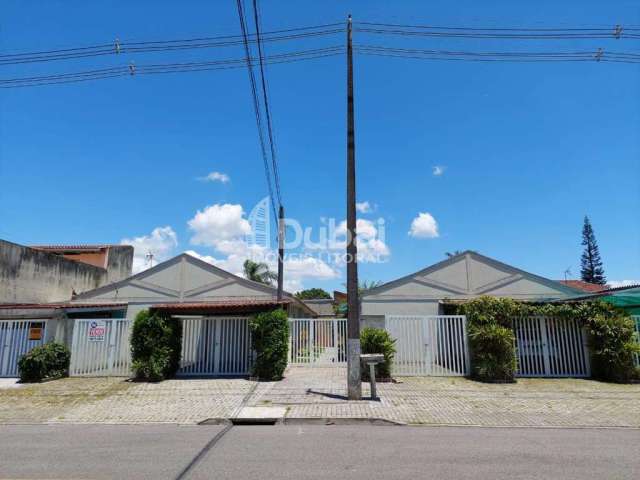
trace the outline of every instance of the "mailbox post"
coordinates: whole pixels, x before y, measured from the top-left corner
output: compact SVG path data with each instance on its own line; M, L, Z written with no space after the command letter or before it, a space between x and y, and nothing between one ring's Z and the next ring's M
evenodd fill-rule
M379 364L384 362L384 354L361 354L360 357L362 363L369 366L370 377L370 381L371 399L376 401L377 397L376 386L375 365Z

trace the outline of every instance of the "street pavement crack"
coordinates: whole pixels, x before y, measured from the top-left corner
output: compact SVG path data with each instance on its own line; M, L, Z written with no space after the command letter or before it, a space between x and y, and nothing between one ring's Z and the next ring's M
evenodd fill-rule
M234 426L231 423L227 425L210 440L190 462L179 474L176 478L176 480L180 480L185 479L192 470L223 437Z

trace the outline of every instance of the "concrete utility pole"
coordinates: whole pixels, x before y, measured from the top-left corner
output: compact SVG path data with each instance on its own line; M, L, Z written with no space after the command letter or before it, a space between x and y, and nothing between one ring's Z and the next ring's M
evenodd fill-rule
M352 18L349 14L347 25L347 244L346 249L347 259L347 267L348 337L347 344L348 358L348 399L353 400L361 400L361 392L360 355L361 351L360 338L360 307L358 295L357 257L356 234L356 185L355 152L354 111L353 76L352 27Z
M283 264L285 232L284 217L284 208L281 204L279 208L278 229L278 268L277 291L277 300L281 301L283 297Z

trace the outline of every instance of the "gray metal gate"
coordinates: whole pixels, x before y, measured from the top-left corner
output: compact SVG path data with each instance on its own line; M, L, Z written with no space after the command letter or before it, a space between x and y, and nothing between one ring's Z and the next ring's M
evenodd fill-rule
M130 323L127 319L76 319L74 324L71 353L70 376L129 376L131 372L131 358L129 337Z
M0 322L0 377L18 377L18 361L20 357L35 347L43 344L46 333L46 320L4 320Z
M186 376L213 375L246 375L250 372L252 353L248 317L180 317L183 325L182 346L182 357L178 374Z
M572 319L545 317L526 317L514 319L515 345L518 365L516 375L520 377L590 377L590 369L589 358L584 329L577 320Z

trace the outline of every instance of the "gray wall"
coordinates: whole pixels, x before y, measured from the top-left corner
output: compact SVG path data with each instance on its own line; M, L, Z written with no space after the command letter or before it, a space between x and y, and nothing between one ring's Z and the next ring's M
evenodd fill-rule
M96 288L121 278L126 278L130 273L133 249L126 246L113 248L108 260L109 270L66 259L55 254L0 240L0 303L40 303L64 301L70 300L74 291L79 293Z

